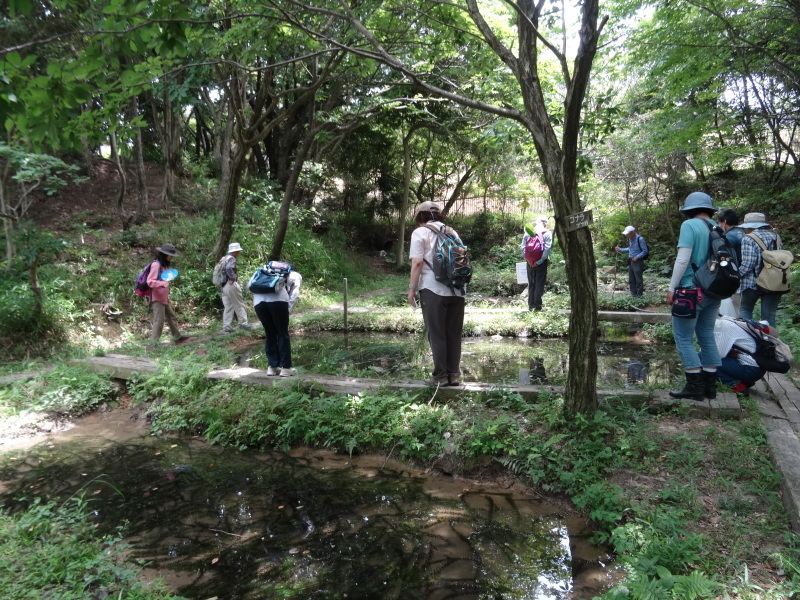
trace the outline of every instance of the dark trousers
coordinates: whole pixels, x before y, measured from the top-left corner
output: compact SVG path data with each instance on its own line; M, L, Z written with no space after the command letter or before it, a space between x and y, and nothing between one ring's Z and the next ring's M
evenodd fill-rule
M631 295L634 297L640 297L643 293L643 281L644 261L640 259L636 261L629 261L628 271L629 269L629 284Z
M427 289L421 289L420 296L423 316L432 352L434 366L432 376L440 382L460 381L460 366L462 333L465 309L465 299L461 296L441 296Z
M529 263L527 266L528 292L528 304L529 310L542 310L542 299L543 298L549 260L536 267L531 267Z
M265 351L269 366L275 368L292 368L291 347L289 333L289 315L288 302L261 302L255 306L255 311L264 328L266 336Z

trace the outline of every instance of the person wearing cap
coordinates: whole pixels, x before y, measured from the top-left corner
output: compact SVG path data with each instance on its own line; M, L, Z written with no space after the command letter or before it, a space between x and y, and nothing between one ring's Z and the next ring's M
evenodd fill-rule
M741 294L741 303L738 317L752 320L755 304L760 300L761 319L766 320L771 327L776 327L776 313L781 298L781 294L764 291L759 289L755 281L763 267L763 261L761 255L762 250L750 236L755 235L762 241L769 250L776 250L778 236L767 222L764 213L747 213L741 226L745 233L741 243L740 280L739 294Z
M695 400L711 399L716 397L716 372L721 362L714 335L714 327L720 305L720 300L706 297L694 282L694 265L703 265L708 255L709 247L710 226L717 225L712 218L718 209L708 194L701 192L690 193L679 211L686 219L681 225L678 243L678 251L665 302L673 307L672 316L673 337L684 368L686 381L682 390L668 392L672 398L687 398ZM700 348L700 357L694 345L695 336ZM682 302L675 303L676 295ZM680 310L687 307L694 307L689 310Z
M717 371L717 377L720 382L732 388L733 393L741 393L751 387L766 374L766 370L759 366L752 356L757 350L756 342L751 335L729 318L721 317L716 322L714 332L718 352L721 358L721 364ZM773 335L778 332L772 331Z
M542 311L542 299L546 285L549 257L553 241L552 233L547 227L549 216L541 215L536 218L533 234L542 236L543 252L541 258L532 265L526 264L528 284L528 310ZM521 245L524 258L525 249L531 236L526 226Z
M150 345L155 346L159 343L165 319L177 344L181 344L188 340L190 336L182 335L178 327L176 318L169 300L169 292L170 282L160 278L164 270L170 268L172 258L179 256L173 244L166 243L156 249L156 256L149 269L147 280L147 284L151 288L150 305L153 314L152 321L152 330L150 340Z
M741 244L745 231L739 226L739 218L737 213L732 209L722 209L716 216L717 223L723 230L728 241L735 250L738 264L741 265ZM737 316L741 305L741 295L738 291L731 296L732 309Z
M240 329L251 330L252 326L248 322L248 317L243 298L242 290L238 280L237 259L242 250L240 243L230 243L224 260L225 260L223 271L227 279L220 289L224 309L223 314L223 323L222 334L228 334L233 333L233 317L236 315Z
M417 305L416 296L418 291L424 320L433 359L433 367L431 383L443 386L460 386L460 374L461 345L465 306L465 297L447 285L436 280L432 267L434 260L433 256L437 241L437 234L428 225L437 230L443 226L442 218L439 207L435 202L427 201L420 204L414 212L414 220L417 226L411 236L410 247L411 272L407 297L408 303L415 309ZM447 230L458 236L449 226Z
M628 248L622 248L616 245L615 250L629 256L629 285L631 296L635 298L641 297L643 293L643 283L644 259L649 255L649 249L645 240L637 231L635 227L628 224L621 233L630 239Z

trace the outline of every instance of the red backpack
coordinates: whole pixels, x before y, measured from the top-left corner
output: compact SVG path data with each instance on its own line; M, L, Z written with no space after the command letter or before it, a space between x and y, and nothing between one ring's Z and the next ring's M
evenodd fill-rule
M536 262L542 258L544 251L544 241L543 232L539 232L534 236L529 236L524 249L524 257L530 266L534 268Z

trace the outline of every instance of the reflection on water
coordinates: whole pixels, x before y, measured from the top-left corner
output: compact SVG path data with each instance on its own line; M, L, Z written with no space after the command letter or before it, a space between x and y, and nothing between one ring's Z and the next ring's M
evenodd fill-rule
M296 335L292 339L293 365L308 372L338 375L423 379L427 377L432 361L428 344L423 335L349 334L346 345L343 334L331 333ZM466 381L552 385L564 385L568 369L568 341L564 339L498 338L465 338L462 347L462 379ZM598 343L598 385L602 387L624 387L648 385L668 385L682 370L673 344L661 345L632 342L629 328L609 330ZM242 353L240 365L267 369L263 346L258 344Z
M198 440L182 438L159 440L145 435L140 423L124 420L124 410L110 415L95 415L67 435L23 451L8 452L0 456L5 505L13 508L25 503L15 498L52 495L63 498L82 489L91 499L99 526L109 529L128 521L126 533L136 556L151 563L148 574L161 576L188 598L254 599L258 598L439 599L517 598L558 599L591 597L609 588L613 574L604 551L588 544L591 532L584 521L521 491L487 488L449 478L424 478L380 457L357 458L302 450L293 454L244 452L210 446ZM101 438L100 431L119 441Z

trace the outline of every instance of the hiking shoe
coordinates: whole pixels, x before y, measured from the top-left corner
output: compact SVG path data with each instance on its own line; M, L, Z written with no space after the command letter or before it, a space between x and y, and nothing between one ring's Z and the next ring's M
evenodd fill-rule
M427 384L434 386L446 386L450 385L448 379L446 378L430 377L423 382Z
M268 376L278 376L279 374L279 368L269 366L266 372L267 377Z
M235 332L234 331L233 329L228 327L224 327L224 328L220 330L220 334L225 335L229 335Z
M280 377L287 377L291 376L293 372L293 368L281 368L280 371Z
M462 385L460 381L461 380L453 380L455 381L450 381L449 386L457 387Z
M741 382L732 387L732 392L737 394L742 393L746 393L748 389L749 385L748 387L744 382Z
M182 344L191 338L191 336L189 335L183 335L175 341L175 344L178 345Z
M254 329L253 325L252 325L248 323L244 323L239 325L239 328L248 331L250 331Z

